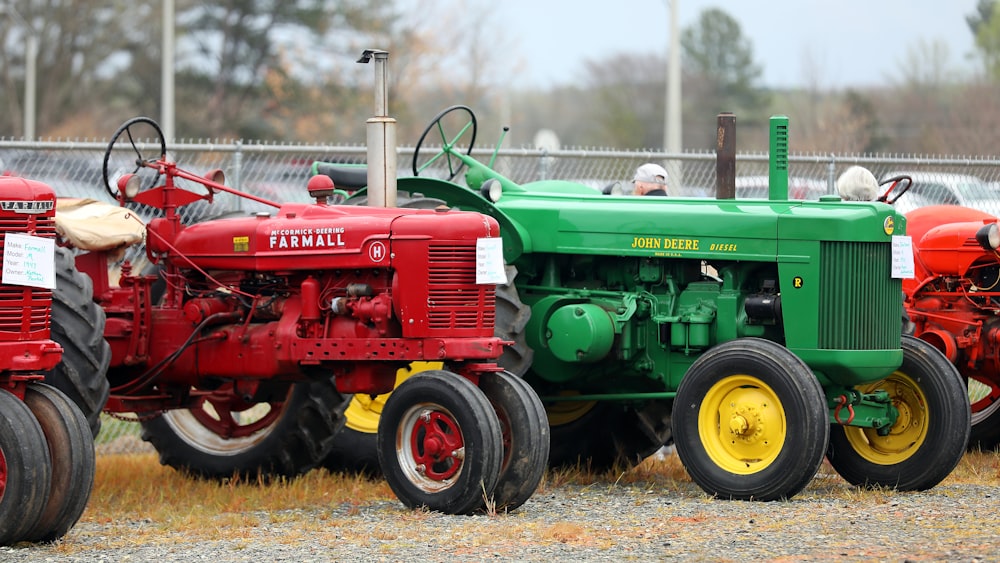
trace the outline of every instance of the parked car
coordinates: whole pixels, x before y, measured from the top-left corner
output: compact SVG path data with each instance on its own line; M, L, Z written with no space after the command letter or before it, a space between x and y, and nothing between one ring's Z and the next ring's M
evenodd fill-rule
M790 177L788 179L788 198L795 200L818 200L820 196L828 194L827 182L819 179L806 177ZM767 199L769 190L769 178L765 175L758 176L739 176L735 179L736 197L740 199L753 198Z
M894 203L896 208L905 214L914 209L929 205L958 205L975 209L1000 216L1000 191L976 176L963 174L928 172L897 171L884 174L881 181L903 174L912 178L914 185Z

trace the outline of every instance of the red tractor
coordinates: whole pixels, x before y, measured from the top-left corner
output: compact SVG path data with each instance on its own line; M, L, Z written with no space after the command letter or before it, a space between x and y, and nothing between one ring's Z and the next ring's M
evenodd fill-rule
M95 458L92 429L75 401L84 401L73 389L77 374L60 363L65 353L78 359L80 351L72 340L56 341L65 337L65 331L50 326L50 314L62 304L53 304L53 292L58 274L53 267L56 253L55 194L49 186L39 182L0 175L0 252L3 256L3 277L0 286L0 546L20 542L51 541L62 537L79 519L89 499L95 474ZM107 382L96 382L93 393L107 397ZM60 387L67 388L71 398Z
M351 394L377 395L393 389L397 371L415 361L442 362L445 369L426 371L407 379L387 400L378 429L379 461L388 483L404 505L460 514L491 507L517 508L532 495L545 471L549 439L544 407L528 385L497 365L506 341L494 335L496 282L477 278L503 266L501 255L489 248L500 240L498 222L482 214L446 209L410 209L327 205L334 186L327 176L314 177L307 188L316 202L280 204L227 187L219 170L202 177L183 170L168 158L162 131L151 119L139 117L124 123L112 137L104 157L105 188L122 206L141 214L157 210L145 229L145 257L154 269L137 273L126 259L116 284L109 277L109 266L121 251L120 245L82 243L74 263L93 280L93 299L107 316L103 336L110 346L110 396L104 411L138 418L164 464L207 478L295 476L322 464L344 422L343 413ZM234 194L275 208L269 212L184 225L179 212L187 204L210 204L219 193ZM118 233L104 229L96 239L119 240ZM126 165L131 173L117 174Z
M904 306L914 335L938 348L958 369L967 382L972 411L970 447L991 450L1000 445L1000 252L1000 232L996 216L966 207L947 205L921 207L907 213L907 232L912 239L915 277L903 280Z

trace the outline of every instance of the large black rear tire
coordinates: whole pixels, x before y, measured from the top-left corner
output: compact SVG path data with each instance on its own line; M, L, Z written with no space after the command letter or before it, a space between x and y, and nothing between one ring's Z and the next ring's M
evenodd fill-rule
M224 479L236 475L247 478L295 477L317 467L330 450L334 437L344 424L343 411L348 403L345 397L336 391L332 378L293 384L286 397L272 403L258 403L262 407L270 407L255 420L241 418L247 410L235 410L226 404L227 397L221 397L214 403L208 401L196 409L175 409L143 422L142 438L151 443L158 452L162 464L203 478Z
M56 287L53 292L51 320L51 338L63 347L62 361L45 375L45 382L59 390L77 405L87 420L93 437L97 436L101 423L100 416L109 396L108 367L111 360L111 350L104 337L105 313L93 300L93 287L91 278L77 270L73 253L66 248L56 247Z

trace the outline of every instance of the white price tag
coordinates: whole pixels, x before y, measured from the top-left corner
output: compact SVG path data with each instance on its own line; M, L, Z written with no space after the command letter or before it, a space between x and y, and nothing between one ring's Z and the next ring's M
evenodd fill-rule
M55 260L55 244L53 239L13 233L8 233L5 237L3 257L3 264L2 283L54 289L56 278L54 270Z
M891 277L904 279L915 277L915 272L914 259L912 247L912 240L910 236L894 235L891 242L892 250Z
M498 237L494 238L481 238L477 240L476 267L476 284L501 284L507 282L505 271L503 256L502 239Z

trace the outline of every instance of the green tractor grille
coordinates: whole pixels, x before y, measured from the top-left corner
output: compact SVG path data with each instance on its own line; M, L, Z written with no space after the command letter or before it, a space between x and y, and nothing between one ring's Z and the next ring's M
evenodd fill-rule
M454 241L446 244L432 243L429 248L428 281L428 327L434 329L488 329L492 333L495 323L495 303L494 286L476 284L476 246L474 240L471 244L457 245Z
M821 248L821 280L819 313L818 348L825 349L882 350L899 348L901 339L902 291L901 280L890 277L891 245L887 243L823 242Z

